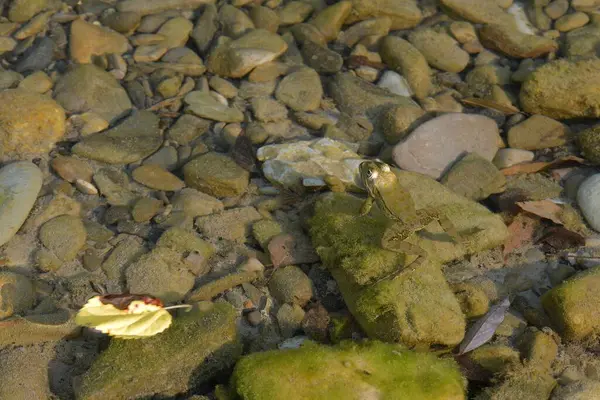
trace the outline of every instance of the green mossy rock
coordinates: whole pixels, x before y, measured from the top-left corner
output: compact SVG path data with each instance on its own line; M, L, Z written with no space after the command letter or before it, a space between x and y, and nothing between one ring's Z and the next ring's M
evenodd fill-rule
M457 400L465 398L464 381L454 361L439 359L430 354L408 351L397 345L372 342L357 344L350 342L344 342L339 346L331 347L308 343L297 349L268 351L249 355L240 360L236 366L231 381L232 392L243 400L269 399L302 400L364 399L425 400Z
M597 311L600 307L600 267L596 267L578 274L544 294L542 298L542 305L563 339L570 340L581 340L589 336L600 333L600 316Z
M508 346L497 344L490 345L488 344L475 349L467 354L467 356L470 361L493 374L502 373L506 372L509 369L520 364L520 356L518 351Z
M557 383L549 373L542 373L537 369L529 367L519 367L509 373L507 379L498 385L488 389L474 399L477 400L547 400Z
M141 398L154 395L171 396L191 390L213 378L217 373L232 367L241 354L242 349L236 334L236 311L227 303L198 303L190 312L182 312L174 320L172 326L162 333L146 339L130 340L113 339L108 347L93 364L84 376L76 397L80 400L91 400L96 399L109 400Z
M399 341L411 345L423 345L440 344L451 346L458 344L464 336L465 320L459 304L440 270L440 264L462 257L466 254L488 249L503 243L507 235L507 229L501 219L482 206L453 193L434 180L415 173L397 171L400 183L411 192L417 208L444 206L446 213L460 232L466 235L471 243L467 248L452 242L435 222L428 229L410 237L409 241L418 245L429 253L429 259L415 271L406 273L394 281L383 281L374 285L369 284L395 270L405 262L404 255L382 249L380 243L382 234L389 222L376 206L366 217L357 216L363 199L346 194L325 194L316 202L314 216L310 221L310 229L313 243L324 263L332 273L351 312L370 337L388 341Z

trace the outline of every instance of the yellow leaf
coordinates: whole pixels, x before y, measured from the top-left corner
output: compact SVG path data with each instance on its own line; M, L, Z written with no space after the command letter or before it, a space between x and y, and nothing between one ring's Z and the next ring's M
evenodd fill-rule
M90 299L77 314L75 320L77 324L93 328L116 338L128 339L141 338L152 336L164 331L172 324L172 317L165 307L155 304L149 304L141 300L134 300L128 303L125 309L120 309L109 303L102 303L100 295Z

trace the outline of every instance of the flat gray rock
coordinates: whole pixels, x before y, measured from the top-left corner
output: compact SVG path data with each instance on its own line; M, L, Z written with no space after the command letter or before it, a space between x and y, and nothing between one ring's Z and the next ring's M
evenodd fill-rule
M495 121L485 116L455 113L451 113L433 119L421 125L412 132L407 140L396 145L393 151L394 162L401 168L407 170L424 174L437 179L456 161L464 154L474 152L491 162L498 149L499 132Z
M38 167L30 162L23 161L13 163L5 166L0 169L0 246L9 241L19 229L28 216L30 211L33 206L42 185L42 173Z
M595 174L586 179L579 187L577 195L577 202L586 220L593 229L600 232L600 174Z

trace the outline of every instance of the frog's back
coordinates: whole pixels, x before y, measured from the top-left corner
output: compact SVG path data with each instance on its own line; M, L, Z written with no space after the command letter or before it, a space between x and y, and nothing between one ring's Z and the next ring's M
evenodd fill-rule
M400 185L397 180L394 185L378 185L377 189L381 200L377 202L379 206L388 218L405 220L416 216L416 212L414 202L409 192Z

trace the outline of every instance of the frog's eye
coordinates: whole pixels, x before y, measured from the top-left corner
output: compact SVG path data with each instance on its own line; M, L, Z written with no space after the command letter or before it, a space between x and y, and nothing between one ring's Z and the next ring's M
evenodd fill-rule
M390 166L386 164L384 164L381 168L383 172L391 172Z
M377 178L378 176L378 171L376 170L369 170L368 173L368 177L373 180Z

